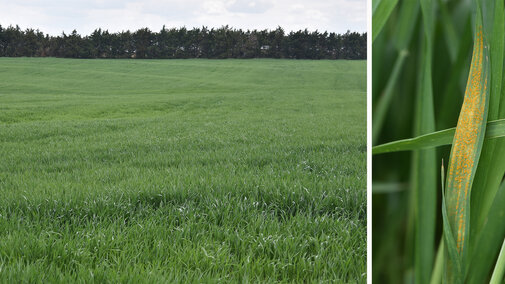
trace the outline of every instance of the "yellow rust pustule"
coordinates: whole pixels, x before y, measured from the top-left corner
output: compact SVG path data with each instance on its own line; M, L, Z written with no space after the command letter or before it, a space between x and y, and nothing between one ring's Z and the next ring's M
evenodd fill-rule
M453 142L447 177L447 207L449 222L454 235L457 247L459 253L462 253L465 243L465 236L468 229L468 215L470 192L472 182L480 152L480 147L484 133L485 127L485 121L487 114L487 92L487 63L488 59L485 50L487 48L484 43L482 28L479 28L476 33L471 65L463 103L457 125L456 131Z

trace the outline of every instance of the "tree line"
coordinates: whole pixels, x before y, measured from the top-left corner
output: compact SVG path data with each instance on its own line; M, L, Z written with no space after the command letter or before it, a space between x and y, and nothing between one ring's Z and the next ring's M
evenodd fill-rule
M349 32L342 34L303 30L286 33L280 26L274 30L249 30L233 29L227 26L215 29L208 29L207 27L188 29L184 27L167 29L164 25L160 32L154 32L145 27L134 32L126 31L111 33L106 30L97 29L89 35L81 36L75 29L72 33L55 36L50 36L38 30L31 29L21 30L19 26L3 28L0 24L0 57L54 57L77 58L229 58L282 58L305 59L366 59L366 33Z

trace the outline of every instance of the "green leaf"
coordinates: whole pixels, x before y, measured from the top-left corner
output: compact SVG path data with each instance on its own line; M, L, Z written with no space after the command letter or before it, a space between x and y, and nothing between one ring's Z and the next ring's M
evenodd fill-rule
M442 27L444 28L446 43L452 63L456 60L457 55L460 44L459 38L455 30L455 28L447 10L446 3L441 0L437 0L440 7L442 22Z
M475 239L475 247L470 257L471 261L467 275L467 283L483 283L487 281L493 265L505 235L505 181L500 186L490 209L484 220L484 225Z
M430 148L447 145L451 144L453 140L455 131L456 128L451 128L423 135L413 138L405 139L383 144L372 147L372 154L374 155L394 152L414 150L426 148ZM491 121L487 123L485 138L488 139L493 139L505 137L505 119L501 119L499 120Z
M504 275L505 269L505 240L504 240L495 268L490 281L490 284L499 284L503 282Z
M372 43L381 31L388 19L391 13L397 5L398 0L381 0L377 5L376 9L373 11L372 22Z
M500 99L503 75L502 76L504 55L505 33L505 17L503 0L496 0L496 4L494 1L484 1L486 9L491 13L494 13L494 17L490 15L490 19L495 19L492 28L492 34L490 26L486 30L490 38L490 56L492 64L491 65L491 86L489 104L489 120L495 120L499 118ZM490 5L494 3L496 5Z
M442 189L442 206L443 228L443 234L446 252L446 254L450 260L450 262L445 261L445 275L446 283L463 283L462 276L462 269L461 260L459 256L455 238L451 227L449 222L446 203L445 194L446 196L444 184L445 180L445 175L444 168L442 163L441 173ZM447 276L450 280L448 281Z
M446 253L451 261L446 263L445 270L445 275L447 278L449 273L452 280L446 280L446 283L463 283L462 278L462 274L461 261L458 252L455 239L450 227L449 220L447 216L447 210L445 200L445 191L443 191L442 204L443 225L444 239L445 243L447 243L446 249Z
M375 109L373 113L373 117L372 121L373 125L372 130L372 140L374 144L376 142L386 116L394 93L394 87L396 86L400 73L402 67L406 56L407 56L407 50L402 50L399 54L397 58L392 72L384 91L378 99L377 107Z
M435 238L437 191L436 154L435 149L422 149L414 152L414 164L413 181L416 204L415 219L415 248L414 252L415 266L414 270L416 283L428 283L430 278L433 265L435 244ZM433 97L432 65L433 55L433 22L434 6L432 0L425 0L420 3L425 30L424 43L422 50L422 56L424 59L420 66L420 71L419 90L416 117L416 134L420 135L433 132L435 129L435 121Z
M481 160L474 182L476 187L480 189L472 194L471 215L472 228L470 233L471 238L475 239L476 235L480 232L497 191L498 190L503 176L505 172L505 162L503 157L505 146L502 141L491 140L484 143ZM484 1L483 6L488 18L486 31L490 38L491 80L491 85L489 104L489 113L488 120L493 120L499 118L499 113L502 88L505 33L505 24L504 5L503 0L497 0L495 1ZM470 247L472 251L477 244L472 242Z
M409 186L405 183L390 183L378 182L374 182L372 186L373 194L387 194L400 192L405 191L408 187Z
M436 256L435 263L432 274L430 282L430 284L437 284L442 282L443 267L444 263L444 259L445 249L443 236L440 242L439 247ZM442 188L443 186L444 178L443 177L442 179ZM443 168L442 171L443 172Z
M418 137L400 140L379 145L372 147L372 155L395 152L403 151L416 150L426 148L431 148L439 146L447 145L451 144L455 133L455 128L450 128L452 129L448 129L427 134L418 136ZM504 132L505 130L505 119L504 121Z
M467 14L466 21L463 21L463 31L461 35L460 42L456 59L450 66L449 74L449 78L444 80L440 87L440 93L441 97L437 114L437 125L440 129L444 129L453 126L456 122L454 118L457 118L463 101L463 96L465 89L465 84L463 83L469 71L469 64L468 55L471 54L473 37L472 32L471 16Z
M397 50L400 51L407 50L409 44L414 33L414 29L416 25L419 12L419 1L402 1L399 10L399 16L396 26L396 30L394 33L395 35L393 39Z

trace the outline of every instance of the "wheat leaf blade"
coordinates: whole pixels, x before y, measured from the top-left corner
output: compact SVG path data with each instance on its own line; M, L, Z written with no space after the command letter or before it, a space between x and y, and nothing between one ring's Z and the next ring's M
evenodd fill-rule
M480 11L478 11L477 22L472 59L464 100L456 128L449 161L445 196L446 214L451 231L454 235L459 260L462 264L463 274L466 262L466 256L468 249L468 239L470 223L470 200L472 185L482 148L485 132L489 101L488 72L488 49L483 32ZM462 275L451 274L450 268L446 279L451 282ZM445 264L449 267L455 265L454 258L450 257ZM447 242L449 248L451 243Z

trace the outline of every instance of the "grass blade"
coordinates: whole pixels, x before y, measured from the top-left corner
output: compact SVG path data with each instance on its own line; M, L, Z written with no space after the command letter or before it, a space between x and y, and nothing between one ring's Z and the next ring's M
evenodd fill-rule
M419 5L418 1L402 1L399 10L398 22L396 26L394 41L395 46L398 51L407 50L414 32L414 29L416 25L419 12Z
M378 182L374 182L372 186L373 194L383 194L398 193L404 191L408 189L408 184L406 183L392 183Z
M462 283L462 269L461 260L459 256L456 242L450 223L448 216L446 202L446 194L444 185L445 181L445 173L442 161L441 173L442 191L442 206L443 228L443 232L444 240L446 244L446 255L448 255L450 262L445 261L445 272L444 277L446 283Z
M505 206L502 205L505 204L505 182L501 184L493 203L485 219L484 224L477 237L475 242L476 244L471 255L471 261L467 275L467 283L483 283L488 281L491 270L503 240L505 237Z
M372 155L396 152L403 151L416 150L426 148L431 148L439 146L447 145L451 144L455 133L455 128L451 128L445 130L434 132L427 134L418 136L414 138L405 139L391 142L375 146L372 149ZM505 119L504 121L504 129L505 127Z
M504 240L495 268L490 281L490 284L499 284L503 282L504 275L505 269L505 240Z
M465 81L469 70L469 64L468 56L471 52L473 47L473 34L472 29L471 16L468 14L465 21L463 21L463 32L460 39L460 44L458 47L458 53L455 61L451 64L449 76L440 87L441 98L439 103L440 107L437 113L437 127L443 129L451 127L455 125L458 117L463 100L463 96L465 89L465 84L461 81Z
M372 28L372 42L376 40L377 35L382 31L382 29L389 18L390 15L396 6L398 2L398 0L382 0L377 4L377 8L373 11L372 22L373 23Z
M415 150L425 148L430 148L447 145L450 145L453 141L456 128L452 128L430 133L412 138L399 140L379 145L372 148L372 155L404 151ZM505 119L500 119L498 120L487 122L485 139L495 139L505 137Z
M436 157L435 149L422 149L414 152L414 171L413 180L416 206L415 217L415 224L414 269L416 283L428 283L430 278L433 265L435 242L436 208L437 201L436 192L437 188ZM424 134L433 132L435 129L435 121L433 97L432 65L433 55L433 18L434 10L433 1L430 0L420 1L425 34L424 44L421 55L424 59L420 66L421 72L418 100L418 106L416 116L417 120L416 124L417 134Z
M472 239L479 233L498 189L505 171L505 165L502 152L505 147L502 141L491 140L484 142L481 160L482 165L476 174L475 181L475 185L482 190L475 192L472 196L472 212L471 217L472 226L471 233ZM499 118L500 99L502 89L504 49L505 39L505 17L503 0L498 0L494 1L484 1L484 9L488 14L487 18L489 18L487 32L491 40L490 52L491 66L491 78L488 120L493 120ZM472 242L471 249L476 245ZM494 22L490 21L494 18Z
M455 30L453 23L450 18L447 8L446 3L441 0L437 0L440 7L442 21L443 23L442 25L444 29L446 42L446 43L452 63L456 60L457 55L460 44L459 38Z
M495 0L496 4L492 1L484 1L488 4L494 3L496 5L491 5L487 8L494 12L494 17L488 17L494 20L492 32L488 31L491 37L490 57L492 62L491 69L491 86L489 102L489 119L494 120L499 118L500 99L502 83L503 60L504 58L505 30L505 26L504 24L505 20L504 5L503 0Z
M373 119L372 121L373 125L372 138L373 144L376 143L379 134L388 111L394 92L393 92L398 80L402 66L407 55L407 51L401 50L397 58L392 72L385 89L381 96L379 97L377 105L373 114Z
M430 284L437 284L442 282L443 267L444 261L445 246L444 245L444 239L442 238L440 242L439 247L437 252L434 266L430 282ZM444 179L442 177L442 188L443 186L443 181ZM443 168L442 171L443 173Z

